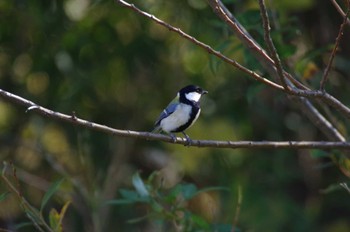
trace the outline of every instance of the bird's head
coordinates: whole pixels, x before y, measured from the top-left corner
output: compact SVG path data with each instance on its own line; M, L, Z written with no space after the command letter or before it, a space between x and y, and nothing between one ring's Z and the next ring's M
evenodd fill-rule
M183 99L185 99L189 101L199 102L201 96L208 93L208 91L202 89L201 87L193 85L189 85L181 89L178 93L180 100Z

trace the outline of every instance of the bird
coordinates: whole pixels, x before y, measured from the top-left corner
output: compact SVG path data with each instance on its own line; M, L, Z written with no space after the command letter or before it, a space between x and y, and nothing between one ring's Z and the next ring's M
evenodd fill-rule
M173 133L177 133L181 132L185 136L188 146L193 142L188 135L184 131L193 125L198 118L200 114L201 110L200 105L200 100L203 95L209 92L196 85L189 85L184 87L178 91L176 96L162 112L155 123L154 130L151 132L156 133L164 132L170 135L174 143L177 139Z

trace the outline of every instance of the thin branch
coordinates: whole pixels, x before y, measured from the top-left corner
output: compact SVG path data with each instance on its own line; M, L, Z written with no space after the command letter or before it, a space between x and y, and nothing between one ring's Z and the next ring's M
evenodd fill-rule
M154 21L158 24L163 26L170 30L175 32L184 38L190 41L195 44L224 61L232 65L241 71L247 74L255 79L276 89L283 90L284 88L280 85L261 76L255 72L247 68L240 64L236 61L227 57L220 52L214 49L208 45L200 41L184 32L180 29L173 26L159 19L153 15L141 10L138 8L133 4L128 3L122 0L115 0L117 3L123 6L131 9L137 13L150 19Z
M302 111L316 126L320 126L321 131L331 140L338 139L338 141L344 141L344 137L336 130L308 100L302 97L322 99L322 100L336 109L340 112L344 113L350 119L350 109L348 108L339 101L328 94L315 91L312 91L294 78L291 74L285 71L284 74L290 82L298 88L292 88L291 91L283 91L292 95L299 96L299 98L294 98L299 107L303 109ZM226 22L240 40L252 53L262 65L267 70L271 76L278 78L274 62L254 39L250 35L246 30L220 0L209 0L210 5L214 11L222 20ZM288 85L293 86L289 82Z
M167 28L177 33L181 36L193 43L208 51L210 53L216 56L222 60L230 64L247 73L255 79L276 89L284 91L283 86L277 84L242 66L235 61L225 56L221 53L215 50L208 45L183 32L183 31L161 20L150 14L139 9L134 5L121 0L116 0L117 3L130 9L154 21L158 24ZM219 16L222 18L232 26L238 34L242 41L250 48L254 49L262 58L259 59L266 69L273 68L274 70L274 62L266 53L252 38L246 30L240 25L238 21L232 21L230 17L235 18L231 15L228 15L229 11L224 7L222 3L217 0L209 0L209 2L215 10L220 12ZM293 76L286 72L283 74L294 84L301 89L294 89L288 93L293 95L321 99L342 113L345 113L348 118L350 118L350 109L348 108L336 99L328 94L310 90L292 77Z
M276 49L272 40L270 32L271 28L269 20L267 11L264 0L259 0L260 11L263 23L264 33L264 39L267 45L269 52L269 53L273 60L276 66L278 76L285 90L288 91L290 89L286 82L284 75L284 70L280 59Z
M349 0L347 6L347 11L345 15L344 16L343 22L340 27L337 38L336 39L335 44L333 49L329 60L326 68L324 71L322 79L320 83L320 88L323 92L324 91L326 82L327 82L329 74L330 69L332 65L336 52L337 52L340 41L343 35L344 27L346 26L347 22L350 12L350 5Z
M331 2L339 13L340 13L342 17L345 17L346 14L344 12L337 2L336 0L331 0ZM350 20L348 17L347 19L347 23L350 27ZM348 5L350 4L348 0Z
M226 22L229 27L233 30L235 34L240 40L252 53L262 65L269 73L272 76L278 78L276 71L275 62L266 52L252 37L247 31L239 22L234 16L225 6L221 1L217 0L208 0L209 3L213 10L222 20ZM308 87L307 87L295 79L292 75L285 71L284 70L284 75L298 88L305 90L308 90Z
M235 212L235 217L234 215L233 223L232 227L231 232L235 232L236 231L236 227L237 227L240 214L241 210L242 201L243 197L241 184L240 186L239 184L238 189L237 204Z
M27 112L33 112L55 120L66 122L78 126L101 132L115 136L136 138L141 139L154 140L177 144L188 145L186 139L177 137L175 141L169 136L147 132L143 132L127 130L115 129L110 127L85 120L79 118L75 115L69 115L58 112L56 112L38 105L28 100L8 92L0 89L0 97L8 101L27 107ZM304 149L337 149L350 150L350 142L337 142L315 141L228 141L206 140L193 140L190 146L201 147L228 148L236 149L239 148L268 148L272 149L281 148Z

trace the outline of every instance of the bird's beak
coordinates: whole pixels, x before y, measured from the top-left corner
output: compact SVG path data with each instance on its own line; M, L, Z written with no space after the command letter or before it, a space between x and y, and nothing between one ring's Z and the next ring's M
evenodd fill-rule
M208 94L208 91L207 90L203 90L202 93L202 95L207 94Z

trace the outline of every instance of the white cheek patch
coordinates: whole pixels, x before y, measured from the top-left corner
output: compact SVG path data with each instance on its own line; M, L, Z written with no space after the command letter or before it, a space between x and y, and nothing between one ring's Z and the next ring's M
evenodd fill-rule
M192 92L185 94L185 95L188 100L198 102L200 100L201 96L202 95L196 92Z

